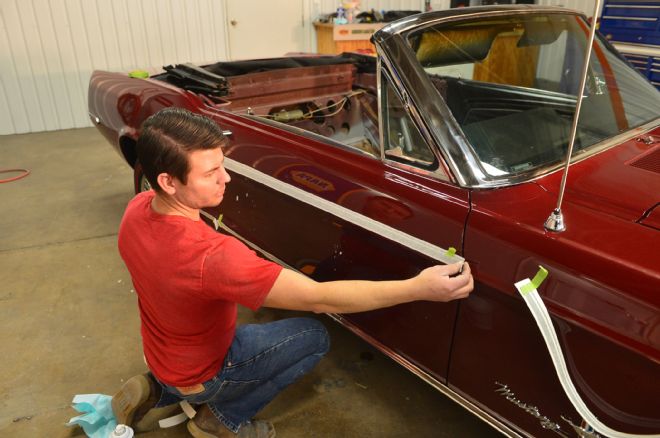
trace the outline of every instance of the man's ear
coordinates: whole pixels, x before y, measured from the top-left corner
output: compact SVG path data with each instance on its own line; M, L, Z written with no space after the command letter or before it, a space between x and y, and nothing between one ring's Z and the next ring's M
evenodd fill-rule
M157 177L157 183L166 194L171 195L175 195L176 189L174 183L174 178L170 175L166 173L160 173Z

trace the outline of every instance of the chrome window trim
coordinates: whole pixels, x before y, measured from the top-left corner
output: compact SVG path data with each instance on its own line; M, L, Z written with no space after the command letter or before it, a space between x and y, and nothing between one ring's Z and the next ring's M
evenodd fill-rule
M451 181L451 176L444 172L444 168L441 162L443 159L437 148L431 147L434 143L431 136L426 129L420 122L419 114L410 102L408 95L402 96L401 91L406 91L400 85L396 83L393 75L387 67L383 68L379 61L377 71L378 93L380 97L379 102L379 121L381 136L381 160L388 165L427 176L433 177L443 181ZM430 150L436 160L436 166L432 169L425 168L421 162L419 166L414 164L415 159L410 163L403 163L388 158L385 154L385 110L383 104L387 94L383 95L382 88L382 75L385 75L391 86L393 86L394 92L401 101L407 114L426 143L426 147Z
M377 68L376 72L377 80L377 93L378 115L379 134L380 150L380 159L383 163L385 161L384 148L384 131L382 110L382 81L381 77L382 65L382 56L378 56L380 54L380 50L381 49L377 48Z
M490 18L514 14L523 15L534 15L546 13L572 15L581 17L586 21L584 14L570 9L549 7L526 6L514 6L477 7L473 13L457 13L452 10L417 16L398 24L386 26L374 35L373 40L386 65L396 72L394 79L398 86L406 90L412 99L411 106L416 113L419 120L423 120L421 113L427 114L431 120L431 134L439 153L446 158L445 161L459 186L466 188L490 188L505 187L530 182L563 168L565 163L548 164L526 173L520 173L506 177L493 177L485 173L476 154L462 130L436 89L430 82L425 72L416 60L407 40L409 33L443 23L456 22L482 18ZM652 129L659 123L657 118L642 125L589 146L587 150L575 155L571 160L572 165ZM437 96L436 102L428 104L428 96ZM444 126L438 125L433 123L438 116ZM394 69L394 64L407 71L399 72Z
M384 27L373 36L377 37L381 34L387 34L388 36L406 34L412 30L418 30L444 22L453 22L471 20L477 18L489 18L508 15L513 13L520 14L560 13L572 15L580 15L586 18L585 14L575 9L559 7L552 7L532 5L501 5L497 6L473 7L440 11L424 16L418 15L413 19L402 22L398 22ZM474 12L464 12L470 10Z
M433 102L443 102L440 94L430 82L425 72L414 58L414 54L400 37L395 36L388 39L386 45L377 46L381 55L382 60L390 73L397 88L405 90L409 97L409 106L411 114L422 134L436 152L440 154L453 177L454 181L463 187L469 187L480 182L473 176L461 171L461 165L467 160L475 160L473 154L466 154L459 146L459 142L468 143L448 107L444 104L440 105ZM437 97L431 102L423 100L429 96ZM469 169L476 169L476 163L473 164ZM428 115L427 119L422 118L422 114ZM421 106L426 111L419 111Z

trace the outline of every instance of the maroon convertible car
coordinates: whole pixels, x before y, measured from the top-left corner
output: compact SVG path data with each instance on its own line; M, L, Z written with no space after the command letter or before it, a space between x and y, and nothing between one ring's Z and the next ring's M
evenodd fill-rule
M236 236L265 256L316 279L394 279L412 276L426 266L466 258L473 268L476 289L467 300L447 303L417 302L365 313L331 316L504 434L515 436L603 436L581 414L565 391L539 327L513 283L533 277L541 264L550 274L537 290L550 314L570 379L588 410L620 436L660 435L660 93L638 73L601 36L596 36L589 66L583 69L590 31L585 17L567 9L526 6L498 6L434 12L410 17L391 24L374 35L378 57L349 54L166 66L163 73L145 80L96 70L89 86L89 116L135 172L136 191L148 188L136 160L135 145L141 123L152 113L169 106L183 107L214 119L230 139L225 164L232 177L221 207L203 212L210 226ZM548 231L543 225L557 204L578 100L581 104L562 208L565 231Z

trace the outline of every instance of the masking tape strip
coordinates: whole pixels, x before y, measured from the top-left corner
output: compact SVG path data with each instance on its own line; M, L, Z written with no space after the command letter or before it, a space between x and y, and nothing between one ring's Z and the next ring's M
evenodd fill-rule
M542 335L562 387L570 402L582 418L597 432L611 438L660 438L660 434L647 435L629 434L612 429L600 421L588 408L577 391L572 381L551 319L546 307L533 282L527 279L514 283L533 316ZM540 280L544 279L547 274L547 269ZM535 279L540 275L540 270Z
M188 418L192 419L196 415L196 411L195 410L186 400L181 400L180 405L183 411Z
M530 283L522 287L521 292L522 294L526 294L538 289L547 276L548 272L543 266L539 266L539 270Z
M214 227L216 231L220 228L220 224L221 222L216 218L205 211L204 210L200 210L200 214L208 219L212 222Z
M246 239L242 236L231 229L221 222L216 222L216 218L209 214L203 210L200 210L201 215L205 217L213 222L216 230L221 229L231 235L242 241L244 243L249 247L258 252L262 253L265 257L278 264L291 270L301 272L285 262L262 248Z
M331 214L342 219L429 257L446 264L456 263L465 259L456 255L448 257L445 249L396 229L342 206L300 189L246 165L225 157L224 164L226 168L236 173L251 179L279 192Z
M158 424L160 428L168 428L176 426L186 421L189 417L184 411L174 416L159 420Z

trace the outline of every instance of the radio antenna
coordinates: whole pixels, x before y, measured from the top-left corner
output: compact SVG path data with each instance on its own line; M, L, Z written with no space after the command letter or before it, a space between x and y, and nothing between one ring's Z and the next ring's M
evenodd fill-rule
M560 187L557 205L545 222L544 226L546 230L554 232L563 232L566 228L561 208L572 154L576 135L578 122L580 114L589 67L590 60L594 41L597 22L597 15L600 8L601 0L596 0L593 13L589 36L589 41L585 55L575 113L573 118L567 157Z

